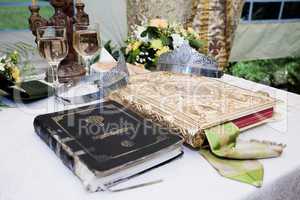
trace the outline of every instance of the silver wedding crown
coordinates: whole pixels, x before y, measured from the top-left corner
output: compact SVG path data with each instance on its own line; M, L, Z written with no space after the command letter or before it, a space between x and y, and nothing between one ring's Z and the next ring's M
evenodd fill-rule
M171 72L190 74L197 75L201 75L213 77L219 77L223 75L222 71L218 70L218 66L217 62L213 59L205 55L200 53L194 49L188 44L184 44L176 49L172 51L165 53L161 55L158 61L158 70L165 71L173 71Z

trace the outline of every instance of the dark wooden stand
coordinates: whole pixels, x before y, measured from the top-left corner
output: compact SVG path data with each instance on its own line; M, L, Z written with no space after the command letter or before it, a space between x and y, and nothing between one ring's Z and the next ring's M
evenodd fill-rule
M68 40L69 51L67 56L61 63L58 70L59 82L65 82L71 79L85 75L86 71L85 68L78 63L78 55L73 47L73 26L77 24L80 25L89 25L89 17L84 11L84 3L76 3L76 8L77 12L75 16L74 11L74 5L73 0L51 0L50 4L54 7L55 11L54 15L48 20L44 19L39 13L40 7L36 5L34 6L29 6L29 10L31 11L31 15L29 21L30 28L32 32L35 37L38 36L36 32L38 27L45 26L62 26L66 27ZM49 77L49 74L47 74L48 79L52 80L52 77Z

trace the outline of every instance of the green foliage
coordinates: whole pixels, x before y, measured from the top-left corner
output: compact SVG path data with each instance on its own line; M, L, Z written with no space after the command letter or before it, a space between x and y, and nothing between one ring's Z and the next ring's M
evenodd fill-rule
M165 35L161 35L160 39L162 42L163 46L169 46L173 48L172 43L173 39L172 41L172 38Z
M119 56L119 52L117 46L112 45L112 41L110 40L108 41L104 44L104 48L110 53L115 60L118 60ZM125 52L125 48L121 48L121 52L123 53Z
M235 76L241 77L255 82L261 83L272 86L282 88L282 87L290 90L294 92L300 91L300 58L284 58L280 59L273 59L263 60L247 61L239 62L234 64L228 69L228 73L229 73Z
M0 3L5 2L5 3L8 2L30 2L30 0L0 0Z
M149 39L155 39L160 38L161 33L160 32L158 28L149 26L150 27L147 27L145 31L141 33L141 37L147 37L147 35Z

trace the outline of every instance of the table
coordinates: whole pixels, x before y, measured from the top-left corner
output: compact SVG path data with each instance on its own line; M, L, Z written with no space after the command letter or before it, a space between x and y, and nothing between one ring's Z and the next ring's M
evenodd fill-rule
M53 98L51 98L26 105L19 105L15 108L6 109L0 112L0 200L55 200L89 200L108 199L118 200L128 199L132 200L151 199L202 199L217 200L224 199L228 200L239 199L300 199L300 161L299 157L300 147L299 121L300 115L300 96L231 76L225 75L223 81L254 90L268 91L271 95L284 101L276 109L282 113L282 119L247 131L240 137L249 139L253 138L270 140L284 143L288 145L283 154L280 158L263 160L265 171L264 185L260 189L221 177L197 151L184 147L184 154L183 158L124 183L127 186L133 184L147 182L152 180L163 179L162 183L150 186L118 193L99 192L90 194L85 191L81 183L62 163L56 156L40 139L35 133L33 127L33 120L36 115L53 111L54 107ZM102 61L113 61L112 57L104 50L102 54ZM65 109L68 107L61 107L58 109Z

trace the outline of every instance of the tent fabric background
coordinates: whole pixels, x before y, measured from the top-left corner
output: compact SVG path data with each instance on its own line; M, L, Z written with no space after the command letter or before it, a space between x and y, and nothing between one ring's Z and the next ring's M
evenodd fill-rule
M127 36L127 26L126 11L127 7L126 4L126 0L87 0L83 2L86 4L85 11L90 15L90 21L95 23L96 22L100 24L101 38L103 42L110 40L112 40L113 44L118 45L118 46L122 45L124 40Z
M231 53L230 60L231 61L251 60L260 59L281 58L284 57L300 57L300 19L299 22L279 23L250 24L239 24L236 34Z

